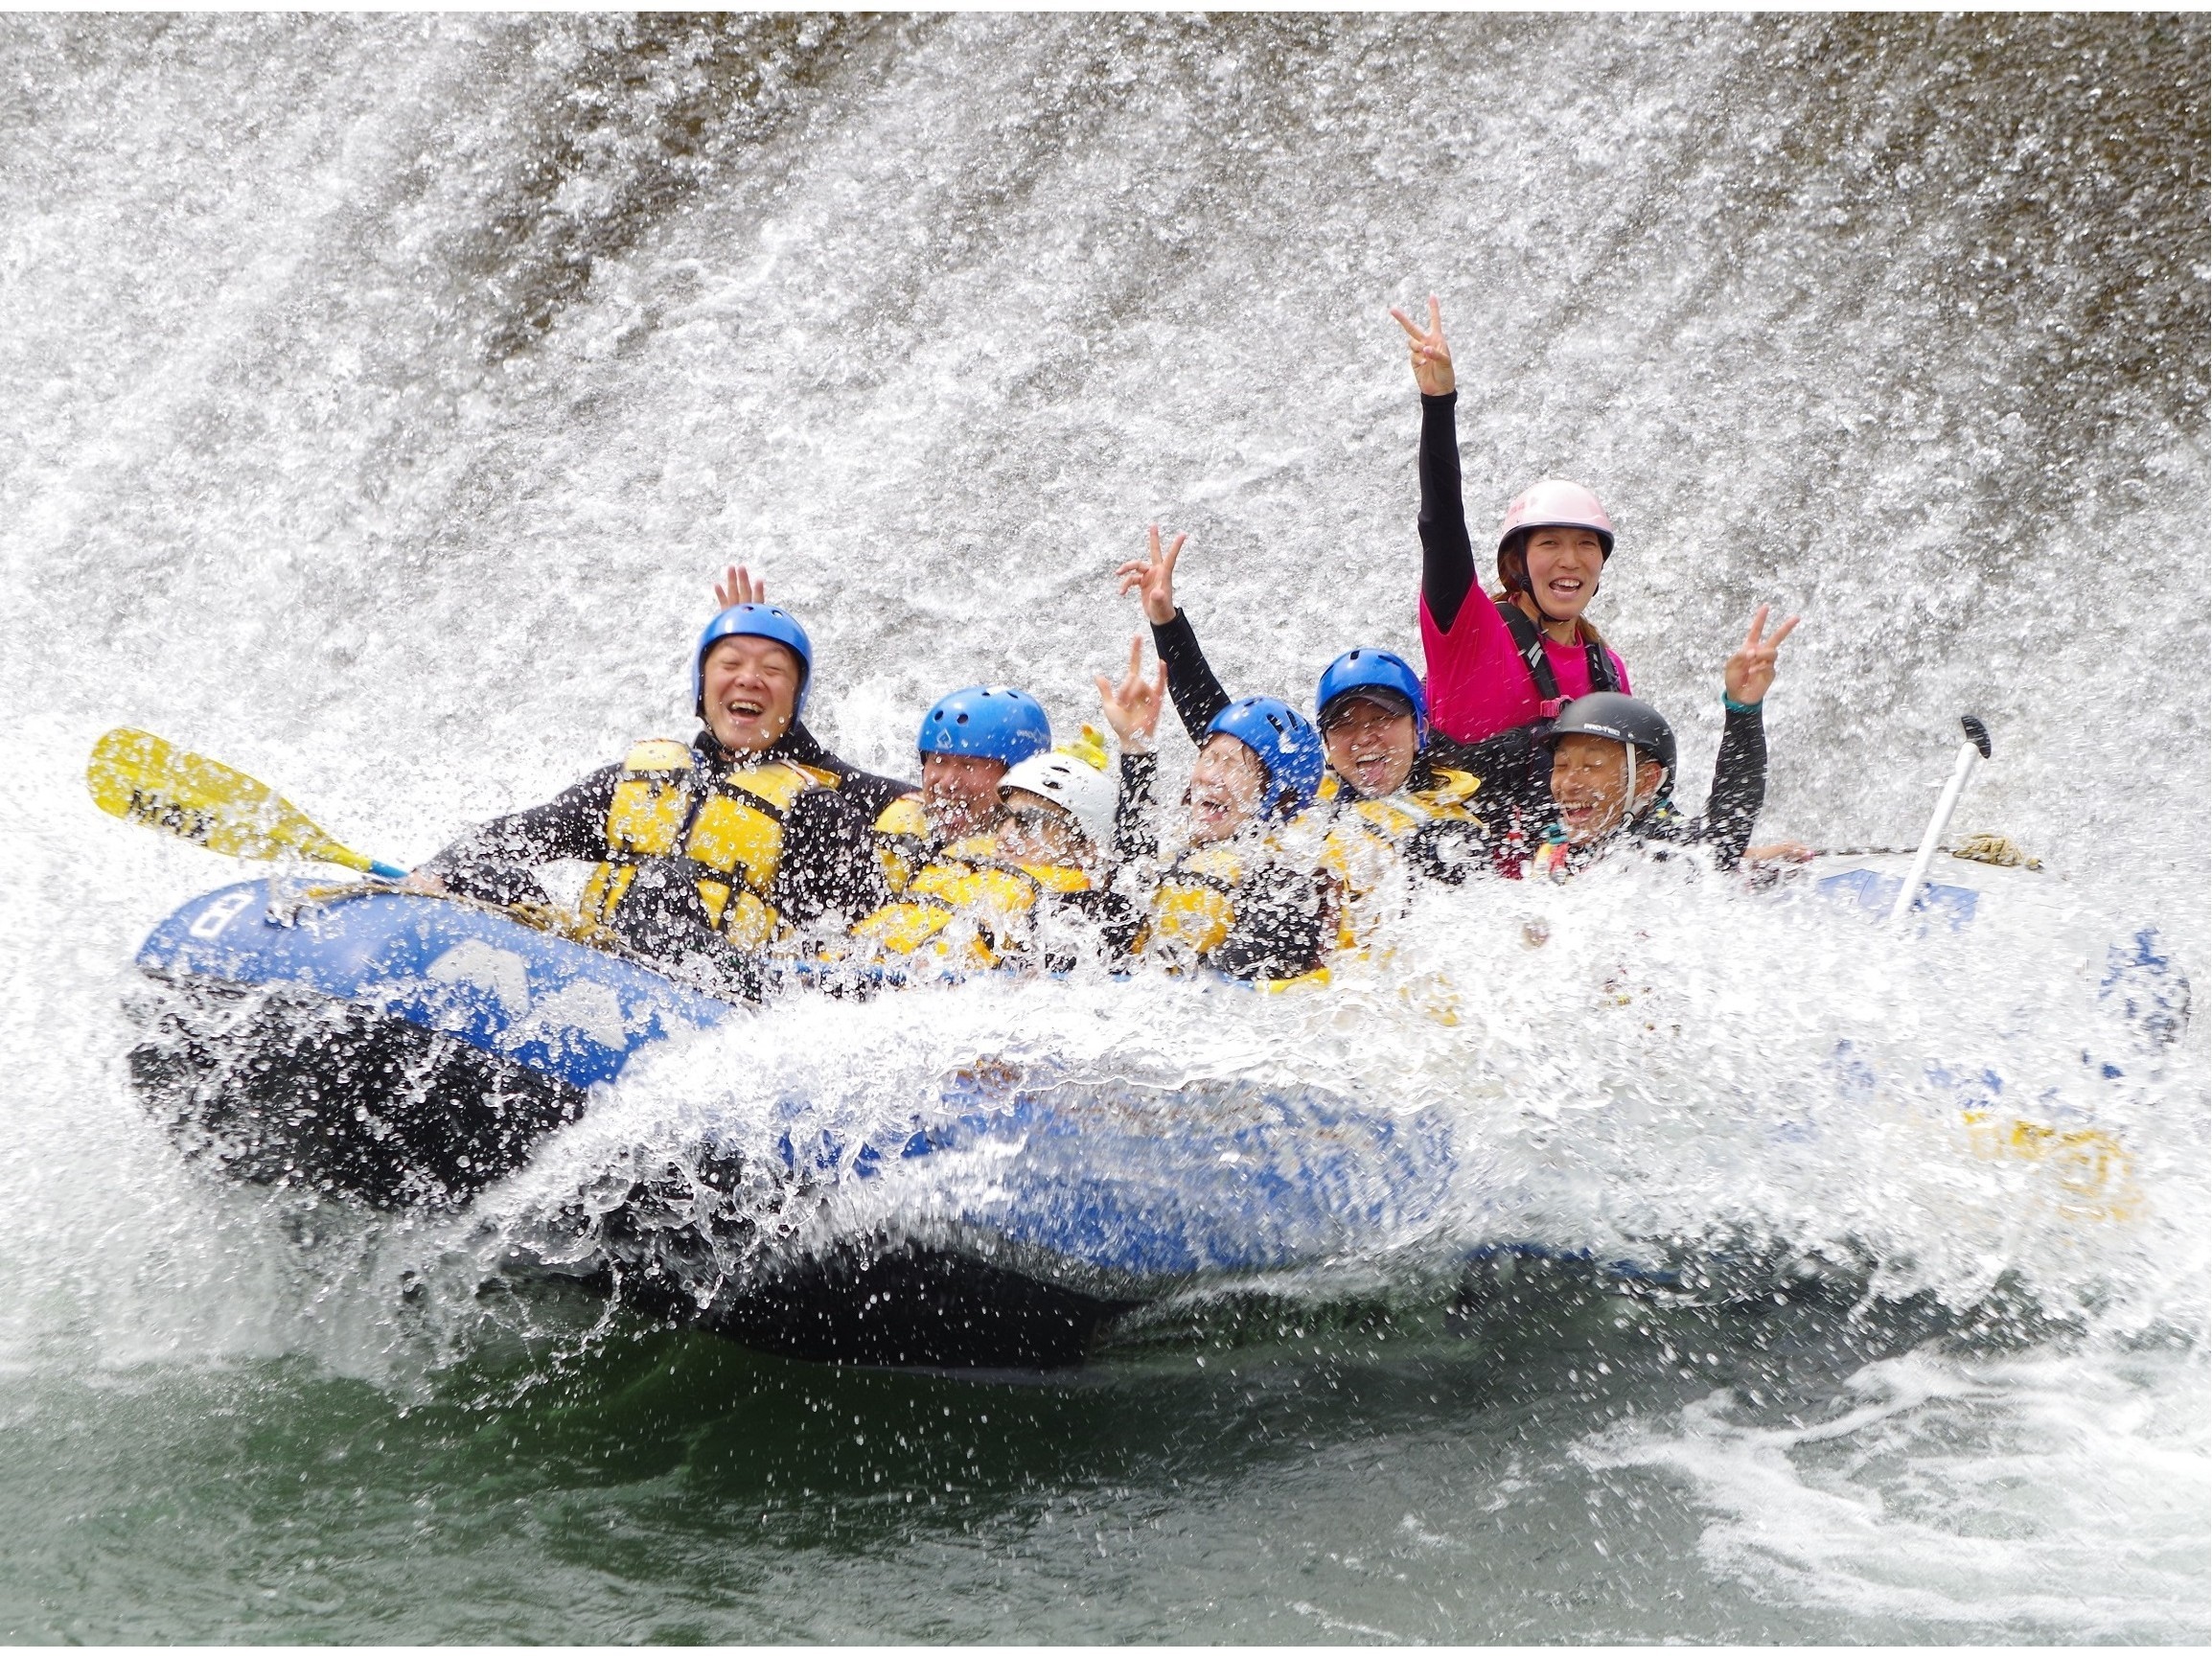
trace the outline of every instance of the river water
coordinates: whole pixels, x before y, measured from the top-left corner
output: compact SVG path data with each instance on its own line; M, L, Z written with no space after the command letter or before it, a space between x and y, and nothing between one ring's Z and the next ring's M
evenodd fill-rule
M2206 1023L2106 1079L2081 1064L2127 1047L2091 995L2104 943L2150 923L2200 984L2208 952L2207 32L2202 18L8 18L0 21L1 819L14 868L0 933L0 1640L1210 1640L2201 1642L2207 1639ZM791 1006L624 1082L594 1119L637 1127L771 1087L894 1110L922 1080L997 1045L1216 1077L1290 1071L1364 1097L1453 1105L1483 1154L1463 1221L1256 1294L1180 1307L1057 1380L841 1371L763 1357L477 1272L543 1195L519 1182L470 1226L404 1225L214 1188L141 1117L121 1073L130 952L160 915L228 873L206 855L98 817L79 782L94 736L142 724L272 780L353 842L404 862L658 733L682 735L680 673L714 568L743 558L807 618L819 653L815 725L851 759L895 770L925 699L986 675L1033 686L1070 729L1135 621L1107 580L1153 518L1191 533L1181 590L1227 681L1301 697L1318 664L1358 640L1415 652L1414 399L1391 306L1439 293L1454 337L1474 521L1544 471L1589 479L1621 526L1598 615L1703 778L1718 737L1717 665L1759 602L1805 613L1769 707L1774 774L1763 833L1841 845L1912 841L1970 709L1996 738L1959 825L2009 833L2045 862L2041 903L1980 945L1878 942L1722 893L1622 878L1439 908L1425 945L1462 981L1468 1020L1238 1021L1173 986L1033 988L837 1014ZM1498 1221L1610 1241L1732 1241L1850 1266L1822 1293L1726 1306L1640 1302L1541 1281L1467 1321L1435 1265ZM1916 1069L1931 1056L2002 1071L2016 1100L2087 1114L2126 1152L2126 1200L2083 1207L2027 1164L1976 1160ZM1878 1082L1833 1106L1839 1041ZM1762 1126L1802 1107L1819 1133L1779 1141Z

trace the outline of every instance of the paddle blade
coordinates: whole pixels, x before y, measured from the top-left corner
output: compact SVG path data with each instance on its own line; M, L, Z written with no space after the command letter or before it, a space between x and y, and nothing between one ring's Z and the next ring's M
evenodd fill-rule
M300 811L260 781L202 755L176 749L153 733L119 727L104 734L94 746L87 767L87 784L96 805L112 816L149 826L230 856L261 860L297 857L366 871L373 862L334 841Z

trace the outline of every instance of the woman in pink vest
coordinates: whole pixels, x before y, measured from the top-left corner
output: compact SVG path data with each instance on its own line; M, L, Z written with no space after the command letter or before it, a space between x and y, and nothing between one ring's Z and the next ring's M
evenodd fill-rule
M1426 330L1394 307L1392 313L1410 337L1412 364L1422 401L1419 531L1424 554L1419 620L1425 655L1431 728L1460 749L1450 763L1486 779L1489 800L1505 795L1539 822L1548 810L1548 762L1532 739L1566 703L1596 691L1630 692L1626 667L1584 615L1614 546L1613 525L1595 493L1567 479L1542 478L1512 498L1501 529L1495 565L1503 592L1492 599L1479 586L1463 499L1455 414L1456 380L1436 298L1430 296ZM1767 664L1797 618L1763 640L1763 607L1746 646ZM1739 707L1733 689L1749 665L1740 653L1728 663L1729 705Z

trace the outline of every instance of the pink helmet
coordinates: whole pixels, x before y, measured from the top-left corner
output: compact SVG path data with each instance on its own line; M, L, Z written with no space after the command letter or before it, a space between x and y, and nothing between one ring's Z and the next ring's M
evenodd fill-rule
M1542 527L1562 526L1591 530L1599 537L1602 557L1609 559L1614 544L1614 530L1610 519L1596 495L1581 484L1559 478L1542 478L1523 491L1510 501L1500 533L1501 577L1506 547L1516 532Z

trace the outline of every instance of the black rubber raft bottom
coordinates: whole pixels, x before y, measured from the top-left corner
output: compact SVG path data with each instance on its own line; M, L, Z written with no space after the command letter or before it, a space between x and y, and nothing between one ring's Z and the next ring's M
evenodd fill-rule
M708 1328L752 1348L807 1359L857 1365L1009 1370L1057 1369L1081 1363L1103 1326L1135 1304L1095 1299L964 1256L909 1244L879 1252L844 1251L829 1257L802 1259L701 1322Z
M149 991L130 1005L143 1029L127 1059L134 1089L189 1157L236 1181L300 1189L381 1210L454 1210L526 1162L545 1137L582 1117L586 1093L459 1041L372 1010L287 990L152 977ZM644 1312L674 1318L762 1350L817 1361L870 1366L1010 1370L1056 1369L1081 1363L1104 1326L1136 1304L1079 1293L966 1255L907 1243L879 1242L797 1259L701 1311L682 1295L655 1293L654 1275L623 1275Z

